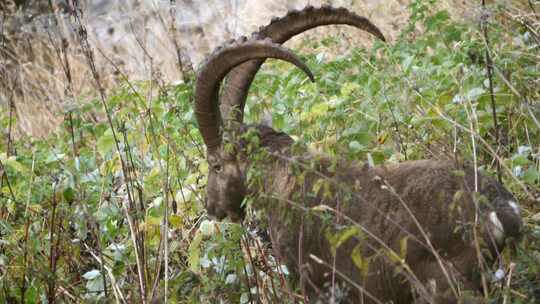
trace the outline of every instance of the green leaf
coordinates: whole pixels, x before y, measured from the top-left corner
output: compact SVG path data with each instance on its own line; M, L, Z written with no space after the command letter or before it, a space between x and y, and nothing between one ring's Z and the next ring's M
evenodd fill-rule
M363 150L365 147L357 141L355 140L349 143L349 148L354 151L357 152Z
M144 186L148 194L152 196L156 194L161 188L161 183L162 181L160 171L161 173L160 168L156 166L144 177Z
M414 57L412 54L411 56L407 56L403 61L402 64L404 72L405 71L408 72L413 61Z
M316 56L316 61L318 64L322 64L323 63L325 58L325 54L323 53L318 53Z
M360 144L364 146L364 147L369 145L371 142L372 138L372 134L368 132L359 132L355 134L355 138Z
M216 229L215 228L215 221L205 220L200 224L199 231L205 236L210 236L214 234Z
M529 167L525 172L523 176L523 180L527 183L530 184L534 184L539 182L540 180L540 172L533 167Z
M521 166L526 165L530 163L530 161L526 156L522 155L514 155L512 158L512 162L513 166Z
M475 101L482 95L486 92L484 88L480 87L476 87L472 89L467 93L467 98L471 101Z
M102 157L105 157L113 148L115 143L114 138L111 132L107 131L98 139L97 144L97 149L99 153Z
M342 87L340 91L340 94L343 96L350 96L353 91L360 89L360 85L358 83L354 82L346 82Z
M98 277L98 278L91 280L89 280L86 284L86 286L87 290L94 294L94 296L99 296L95 293L99 293L103 292L104 288L103 279L102 277Z
M439 29L440 31L440 28L446 21L450 19L449 14L446 10L438 11L435 15L427 17L425 23L428 30L431 31Z
M101 272L99 270L95 269L89 271L84 274L83 275L84 278L88 280L92 280L96 278L101 275Z
M75 196L75 192L73 188L69 187L68 187L64 189L63 194L64 200L69 203L72 203L74 200Z
M50 164L61 160L67 155L63 153L58 153L54 151L50 151L48 156L46 160L45 161L46 164Z
M195 273L199 273L200 271L200 252L201 254L200 244L202 240L202 235L201 233L197 233L195 237L190 244L188 251L188 263L191 271Z
M147 216L145 222L146 226L160 226L163 220L163 217L159 216Z
M10 168L16 172L19 173L25 174L30 173L30 170L25 166L21 163L17 161L15 156L11 156L8 158L5 152L0 154L0 159L4 165Z

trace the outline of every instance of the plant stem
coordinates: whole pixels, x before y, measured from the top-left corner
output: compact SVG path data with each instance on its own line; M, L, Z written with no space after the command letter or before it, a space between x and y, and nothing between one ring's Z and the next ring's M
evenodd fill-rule
M81 47L86 58L99 93L100 99L106 113L107 120L112 133L115 145L121 165L122 171L125 179L129 179L129 173L127 169L125 161L122 156L119 139L113 123L111 112L107 104L105 90L101 83L100 77L95 64L94 58L87 35L87 31L83 24L77 8L76 6L72 13L78 25L78 36ZM146 304L146 285L143 264L139 253L140 249L140 245L138 241L138 225L134 224L133 220L127 208L124 208L130 229L131 237L134 246L139 282L139 290L142 304ZM130 189L128 180L125 180L128 200L129 205L131 210L135 210L132 195Z
M2 173L0 177L0 179L4 178L5 181L11 196L13 202L17 203L14 193L7 175L6 167L4 165L0 159L0 172Z
M7 146L7 151L6 153L8 157L9 157L13 149L12 145L13 145L12 137L13 121L14 112L13 110L15 106L14 105L12 97L9 102L9 114L8 127ZM13 98L13 93L12 96Z
M481 17L481 27L483 31L484 40L486 45L485 55L486 57L486 68L488 76L490 96L491 100L492 115L494 124L495 132L495 138L497 146L496 151L500 152L501 145L500 136L500 129L497 117L496 108L495 98L493 86L493 64L490 52L490 43L488 35L487 22L487 16L485 9L485 0L482 0L483 15L484 13L486 15ZM502 182L501 167L500 163L497 160L496 164L497 170L497 177L499 182Z
M55 287L56 279L55 275L56 269L56 249L54 243L54 232L56 212L57 203L56 200L56 189L57 185L55 180L53 187L52 200L52 208L50 224L49 231L49 239L50 243L49 254L49 266L52 277L49 282L48 301L50 303L55 303Z
M30 217L27 217L27 220L25 226L24 246L23 267L22 275L21 280L21 303L25 303L26 282L26 270L27 266L28 246L28 239L29 231Z

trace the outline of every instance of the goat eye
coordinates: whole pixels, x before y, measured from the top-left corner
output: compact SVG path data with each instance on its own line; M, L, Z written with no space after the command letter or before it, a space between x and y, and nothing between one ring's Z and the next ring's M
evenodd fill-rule
M222 166L219 164L217 164L213 166L213 170L218 173L220 173L222 170Z

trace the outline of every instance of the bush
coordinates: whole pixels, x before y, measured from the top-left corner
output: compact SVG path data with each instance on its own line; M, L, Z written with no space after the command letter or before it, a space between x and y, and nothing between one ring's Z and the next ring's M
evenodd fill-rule
M45 139L20 138L11 143L11 132L0 145L0 302L32 302L59 300L70 302L136 301L143 293L147 299L166 296L170 302L191 303L215 301L245 303L258 296L268 302L293 298L294 289L287 288L288 271L273 256L266 239L246 226L208 221L203 206L207 169L203 144L195 123L192 105L193 83L189 82L165 85L153 82L125 83L107 97L67 111L62 127ZM371 50L353 49L337 56L328 56L327 45L342 43L330 37L320 41L305 40L301 52L317 77L317 83L309 83L303 74L287 65L271 61L258 75L249 98L246 116L248 121L259 121L266 110L272 111L273 126L294 136L329 155L380 164L408 159L456 157L476 162L486 171L500 176L525 208L526 232L512 259L511 272L488 293L493 304L504 297L511 303L534 303L540 299L540 214L537 200L540 188L539 115L536 102L540 97L538 59L538 17L512 7L492 6L487 20L488 44L477 22L453 21L445 11L437 11L431 3L413 1L410 24L393 44L376 43ZM0 116L3 128L8 131L16 118L6 110ZM491 85L486 68L486 49L490 53L494 69Z

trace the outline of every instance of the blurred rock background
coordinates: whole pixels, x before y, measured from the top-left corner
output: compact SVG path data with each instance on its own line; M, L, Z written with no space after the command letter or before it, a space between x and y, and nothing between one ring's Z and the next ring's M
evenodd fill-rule
M163 83L174 83L182 80L183 73L197 67L198 63L215 47L230 39L243 35L248 35L260 26L268 23L273 16L282 16L290 9L300 9L309 4L316 6L327 4L346 7L372 20L383 31L390 43L407 21L409 0L339 0L333 1L311 0L282 0L270 1L248 0L60 0L1 0L0 5L0 106L3 111L13 111L17 118L14 130L15 137L27 135L41 137L50 133L62 122L66 111L96 97L98 92L89 65L81 47L78 22L71 13L76 6L79 10L80 22L86 28L97 71L105 91L113 89L119 82L155 79ZM306 35L344 35L343 49L353 45L369 45L373 39L362 33L342 27L326 27L311 31ZM462 17L465 11L461 8L472 4L459 0L440 3L455 17ZM294 39L288 46L294 46Z

